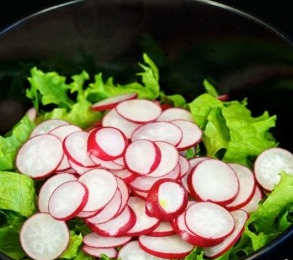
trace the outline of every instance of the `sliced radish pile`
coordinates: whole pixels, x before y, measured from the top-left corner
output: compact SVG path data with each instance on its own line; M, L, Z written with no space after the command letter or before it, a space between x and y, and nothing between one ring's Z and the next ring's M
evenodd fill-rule
M137 97L137 93L125 93L127 94L117 95L119 96L110 97L106 99L99 101L92 105L92 109L96 111L102 111L113 108L119 103L123 101L124 101L136 98Z
M265 189L269 191L272 191L274 187L280 180L280 174L283 170L288 174L293 175L293 154L285 149L279 148L272 148L266 150L259 155L256 160L254 166L254 170L256 178L259 184Z
M22 247L28 256L34 259L39 260L49 260L58 258L63 252L67 247L69 243L69 231L67 227L66 222L55 220L50 214L46 213L37 213L25 221L21 229L20 234L20 240Z
M65 221L79 217L91 231L83 240L82 251L90 256L100 258L104 253L110 258L120 258L124 260L143 260L182 259L196 247L204 248L205 255L210 258L218 257L236 243L243 230L249 212L255 211L263 197L263 189L270 191L278 183L282 170L293 175L293 155L284 149L276 148L269 149L260 154L255 162L254 170L235 163L226 163L215 158L201 157L187 158L187 154L196 154L203 133L193 121L192 114L187 110L164 105L150 100L138 99L136 93L130 93L103 100L93 105L91 109L103 112L103 119L85 130L62 120L48 120L38 125L17 153L16 166L20 173L26 174L35 179L44 179L38 195L38 212L25 222L20 233L22 247L29 257L39 260L52 260L59 257L69 244L69 233Z

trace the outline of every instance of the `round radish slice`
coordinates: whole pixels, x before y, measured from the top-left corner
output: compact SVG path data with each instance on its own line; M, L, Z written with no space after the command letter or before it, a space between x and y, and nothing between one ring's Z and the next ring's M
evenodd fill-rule
M132 135L136 128L137 128L141 125L130 121L125 119L117 113L115 109L112 109L103 117L102 122L102 126L105 127L113 127L118 129L122 131L128 139L130 139Z
M31 108L30 108L26 111L25 115L32 121L34 122L36 120L37 116L37 110L33 107Z
M123 165L119 164L114 161L106 161L96 157L92 155L90 155L91 160L97 165L95 166L100 166L98 167L110 170L121 170L125 168Z
M280 174L283 170L288 174L293 175L293 154L287 150L280 148L270 148L261 153L257 158L254 164L254 171L257 182L265 189L269 191L273 190L275 185L279 183L280 179Z
M102 111L113 108L119 103L126 100L134 99L137 97L137 93L125 93L127 94L123 94L107 98L97 102L91 106L94 111Z
M237 241L243 233L245 224L248 218L248 214L246 211L242 210L236 210L231 212L235 222L235 228L231 235L228 236L224 241L217 245L212 247L208 247L204 248L204 252L206 256L212 259L219 257L232 247Z
M194 234L205 241L217 241L222 240L228 236L233 232L235 223L233 217L229 211L223 207L217 204L210 202L197 202L188 207L185 212L185 222L188 229Z
M249 168L239 164L233 163L229 163L229 165L234 171L237 175L239 182L239 190L238 194L234 200L226 206L230 211L233 210L238 209L247 204L254 194L254 192L256 184L255 178L253 173Z
M70 165L71 169L75 171L75 173L79 174L77 175L81 175L83 174L91 169L96 168L95 166L87 167L81 166L77 164L70 160L68 160L68 164Z
M147 234L156 228L159 224L159 219L152 217L148 216L145 211L145 201L137 197L133 196L129 198L128 204L133 210L136 216L136 220L135 224L131 229L127 231L126 235L129 236L137 236L145 234Z
M116 112L125 119L135 123L145 123L153 121L157 119L161 113L162 111L161 107L154 102L149 100L141 99L131 99L133 100L129 100L121 102L115 107Z
M36 179L45 177L53 173L57 168L61 162L63 158L64 154L62 146L62 142L56 137L52 135L46 134L41 134L43 135L38 135L27 140L24 144L19 150L16 157L16 164L19 172L27 175L31 177Z
M89 192L89 196L88 201L83 210L86 211L93 211L102 210L110 201L114 196L116 192L118 186L116 178L112 173L104 169L93 169L88 171L79 177L78 180L82 183L87 187Z
M124 182L128 184L135 180L135 179L137 176L135 173L131 172L130 171L126 169L121 169L123 170L111 170L112 173L117 177L121 178Z
M120 208L118 212L119 215L122 211L123 211L126 206L129 199L130 194L128 186L126 184L121 178L117 177L116 178L119 191L120 189L121 195L121 203Z
M172 145L166 142L160 141L154 142L156 144L159 149L161 157L158 166L152 171L147 175L150 177L161 177L167 175L177 167L179 162L179 154L177 149Z
M198 144L201 140L202 136L202 132L200 128L194 123L186 120L173 120L172 123L180 128L183 134L182 137L182 139L179 144L176 145L176 148L180 151L185 150L189 148Z
M259 202L263 199L263 195L259 186L257 185L256 184L255 190L253 196L248 202L247 204L240 208L250 213L253 212L258 208L259 204Z
M148 140L138 140L133 142L127 147L127 148L125 152L124 160L126 168L129 170L140 175L144 175L148 174L156 169L159 164L161 160L161 153L159 148L155 143Z
M118 254L118 253L117 249L113 248L99 248L91 247L87 245L83 245L82 248L83 251L87 254L94 257L100 258L103 256L101 255L106 255L109 259L116 258Z
M152 141L164 141L169 143L175 146L179 144L181 142L183 135L182 130L177 126L176 125L169 122L152 122L143 125L137 128L133 133L131 140L134 141L142 139L146 139Z
M127 244L122 247L118 254L118 259L129 260L166 260L166 258L160 258L147 253L146 251L142 250L140 246L139 245L137 240L134 240L127 243Z
M49 212L48 203L49 203L49 199L52 194L57 187L62 184L68 181L72 181L77 179L73 174L67 173L60 173L53 176L46 180L46 181L42 186L39 192L38 197L38 207L40 212Z
M165 109L157 119L157 121L170 121L179 119L182 120L187 120L193 122L193 117L190 111L186 110L186 109L174 107L170 107L172 108Z
M68 158L70 160L76 164L81 166L84 167L88 167L95 166L95 164L91 159L87 151L87 145L89 134L88 132L82 131L77 131L79 132L74 132L69 135L64 139L63 143L63 147L64 151Z
M57 137L62 141L70 134L78 131L82 131L83 130L79 127L75 125L70 124L66 124L64 125L63 125L56 127L49 132L49 134L51 134Z
M43 121L43 122L36 126L36 127L32 132L30 136L31 137L41 134L46 134L50 132L53 129L60 126L69 124L69 123L63 120L55 119L51 119L49 120Z
M184 157L185 156L179 155L179 160L180 174L180 178L181 178L188 174L189 171L191 167L189 160Z
M57 220L61 220L66 221L74 217L83 210L88 200L88 190L85 185L80 182L76 181L69 181L62 184L56 188L50 197L48 205L50 215Z
M103 248L111 248L121 246L127 243L131 240L131 237L130 236L112 237L107 237L101 236L93 232L85 235L83 240L84 244L85 244L92 247Z
M171 235L175 234L175 232L169 221L161 221L158 227L152 231L147 235L151 236L160 237L164 236Z
M87 147L88 151L91 155L99 158L105 161L115 160L123 155L126 148L128 144L128 141L126 137L119 129L111 127L102 127L104 128L99 128L91 132L88 138L88 143Z
M149 191L146 201L146 213L150 216L155 217L161 220L165 221L169 221L181 214L187 205L188 199L187 194L184 188L177 182L171 179L161 179L155 183Z
M197 200L206 201L211 201L223 205L225 205L233 201L237 195L239 190L239 183L238 178L236 174L232 168L225 163L219 160L215 159L208 159L201 162L189 173L188 180L188 186L191 193Z
M68 246L70 237L69 235L69 231L65 222L56 220L48 213L37 213L26 220L23 225L20 231L20 239L21 245L26 254L31 258L37 260L52 260L58 258Z
M139 245L142 249L148 253L158 257L166 258L171 259L178 259L183 258L189 254L193 249L193 245L190 244L183 240L179 235L175 234L176 235L172 235L161 237L156 237L145 235L139 236Z

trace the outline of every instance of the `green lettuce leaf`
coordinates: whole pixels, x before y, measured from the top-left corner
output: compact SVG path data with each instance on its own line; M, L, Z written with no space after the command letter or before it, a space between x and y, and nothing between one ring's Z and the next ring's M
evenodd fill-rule
M1 193L0 202L0 209L2 209L14 211L25 217L28 217L35 213L36 207L36 195L34 185L34 181L29 177L25 175L13 172L6 172L0 171L0 195Z
M70 259L74 258L78 256L78 252L81 245L83 241L83 238L81 234L77 234L73 231L70 231L70 240L69 244L67 248L62 254L60 257L61 258Z

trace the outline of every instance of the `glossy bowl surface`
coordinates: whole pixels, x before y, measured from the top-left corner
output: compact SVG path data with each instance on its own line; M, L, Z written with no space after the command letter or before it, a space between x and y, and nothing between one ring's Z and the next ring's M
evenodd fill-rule
M280 145L293 151L293 129L287 118L293 118L293 97L292 90L284 89L282 93L274 92L274 84L282 79L293 80L293 46L290 40L273 28L258 19L233 8L216 2L199 0L99 0L77 0L49 8L24 18L0 32L0 71L5 72L5 77L0 76L0 112L1 132L5 132L22 116L28 105L23 99L22 85L27 81L20 62L28 62L47 70L56 70L66 76L84 69L91 73L102 71L121 81L126 80L137 68L137 62L142 60L142 53L146 51L159 67L162 87L168 93L181 93L189 100L202 91L202 80L207 77L217 82L221 93L230 93L238 98L248 97L253 102L252 111L256 114L266 110L278 116L276 138L280 141ZM242 259L256 260L266 259L278 246L293 238L293 228L289 228L284 234L250 256ZM1 108L5 101L9 104L13 112ZM4 255L0 259L7 259Z

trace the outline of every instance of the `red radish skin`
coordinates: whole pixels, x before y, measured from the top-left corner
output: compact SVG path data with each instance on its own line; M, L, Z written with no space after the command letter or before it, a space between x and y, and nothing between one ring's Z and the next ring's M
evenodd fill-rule
M175 232L169 221L161 221L158 227L152 231L148 234L150 236L161 237L175 234Z
M215 159L207 159L209 160L204 160L196 165L190 173L187 180L189 189L192 195L196 200L203 201L209 201L217 203L222 205L226 205L230 203L235 199L238 194L239 190L239 181L237 176L233 169L227 164L219 160Z
M157 119L160 115L162 111L161 107L154 102L149 100L143 99L131 99L133 100L129 100L121 102L115 107L116 112L122 117L125 119L135 123L145 123L153 121Z
M87 145L88 153L100 159L105 161L109 161L114 160L124 155L125 150L128 144L128 141L125 135L119 129L111 127L102 127L104 128L99 128L91 132L89 136Z
M259 203L263 198L263 195L261 189L258 185L256 185L254 193L250 201L248 201L246 205L242 206L241 208L249 213L253 212L258 209Z
M99 166L99 168L103 168L109 170L121 170L125 168L123 165L119 164L114 161L109 161L101 160L101 159L96 157L92 155L90 155L91 160L97 165L95 166Z
M163 221L169 221L181 214L186 207L188 202L188 197L186 192L179 182L175 181L171 179L161 179L154 184L148 193L146 201L146 213L150 216L155 217Z
M191 167L190 163L184 156L180 155L179 156L180 175L180 179L181 178L188 174L189 171Z
M153 171L157 168L161 161L161 151L157 144L151 141L147 140L138 140L131 143L126 149L125 154L124 160L126 168L130 171L135 173L139 175L146 175Z
M93 232L85 235L83 239L83 243L91 247L104 248L108 248L119 247L124 245L130 241L133 238L129 236L113 237L107 237L101 236Z
M82 248L83 251L87 254L93 257L101 258L103 256L101 255L106 255L108 258L113 259L117 257L118 253L117 249L115 248L99 248L91 247L87 245L83 245Z
M255 161L254 166L254 171L257 182L267 191L271 191L274 189L275 185L279 183L280 179L280 173L284 171L288 174L293 175L293 154L287 150L280 148L271 148L264 151L259 155Z
M231 213L235 221L235 228L231 235L226 238L223 242L217 245L212 247L208 247L204 248L204 252L207 257L211 259L215 259L223 254L233 246L238 240L242 234L243 233L245 224L248 218L248 213L245 211L240 209L238 210L232 211Z
M63 120L57 119L52 119L44 121L43 122L36 126L36 127L32 132L30 135L30 137L36 136L42 134L46 134L48 133L55 128L60 126L69 124L69 123Z
M181 129L181 128L170 122L152 122L150 123L144 124L136 129L133 133L131 140L134 141L142 139L144 139L152 141L164 141L176 146L180 143L183 137L183 133Z
M170 107L172 108L165 109L157 119L157 121L170 121L179 119L182 120L187 120L193 122L193 117L190 111L187 110L182 108Z
M25 221L21 228L20 233L20 242L23 249L28 256L33 259L38 260L52 260L57 258L64 252L67 247L69 243L70 237L68 228L65 221L61 221L55 220L50 214L46 213L36 213Z
M65 182L57 187L49 198L48 207L50 215L57 220L66 221L74 217L83 210L88 200L88 190L86 186L80 182L74 180Z
M121 178L117 177L116 178L119 191L120 189L121 197L121 203L120 208L118 212L119 215L124 209L127 205L130 195L130 191L128 186L126 184Z
M185 212L185 219L186 227L194 234L205 241L217 241L222 240L229 236L233 232L235 223L233 217L229 211L223 207L217 204L210 202L197 202L188 207Z
M139 236L138 241L139 241L139 245L142 249L148 253L158 257L166 258L171 259L179 259L183 258L189 254L193 249L193 245L190 244L185 241L179 236L176 233L175 235L171 235L162 237L156 237L145 235Z
M35 179L41 179L47 177L53 173L57 169L63 158L64 154L62 146L62 142L56 137L52 135L46 134L42 134L29 138L22 146L19 150L16 156L16 166L19 172L23 174L27 175Z
M48 203L49 205L49 199L52 194L57 187L63 183L64 183L68 181L72 181L77 179L77 177L72 174L68 173L60 173L53 176L46 180L46 181L42 186L39 192L38 197L38 208L40 212L49 212Z
M137 93L125 93L127 94L123 94L107 98L97 102L91 106L94 111L103 111L114 108L117 104L123 101L124 101L137 98Z
M115 176L120 178L127 184L128 184L135 180L137 176L137 175L132 172L128 171L130 170L124 169L120 169L122 170L111 170L111 171Z

